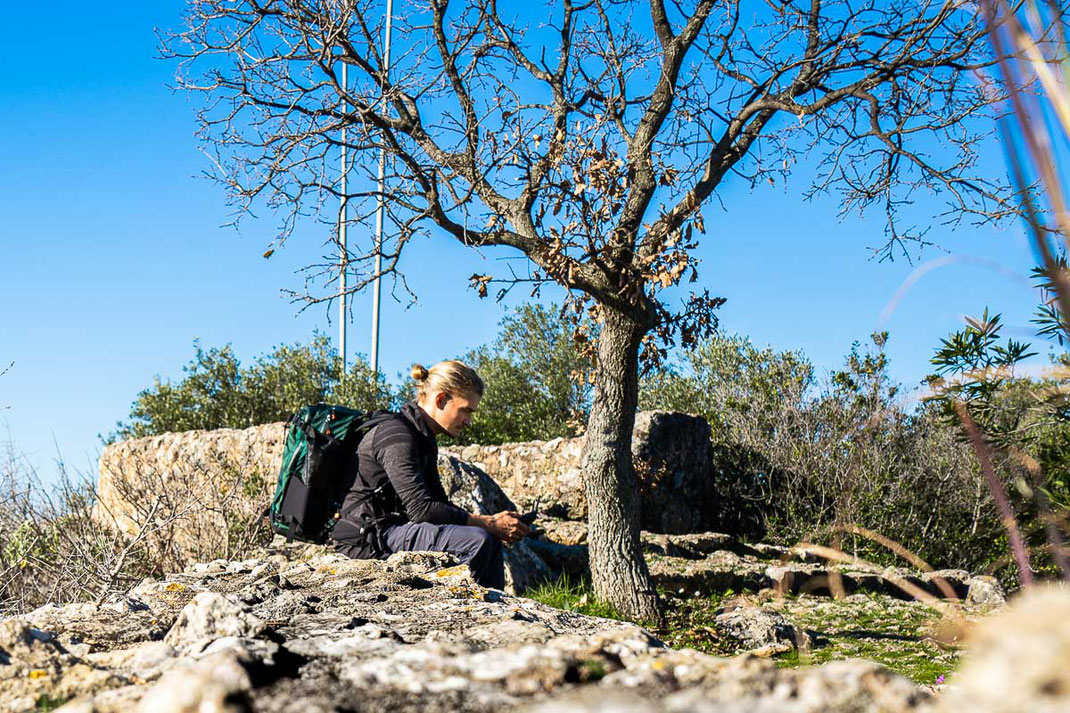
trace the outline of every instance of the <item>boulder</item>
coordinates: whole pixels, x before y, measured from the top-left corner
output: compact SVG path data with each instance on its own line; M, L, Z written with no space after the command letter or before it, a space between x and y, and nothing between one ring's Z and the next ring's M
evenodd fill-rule
M505 511L516 511L517 507L490 477L475 465L461 461L454 457L440 453L438 467L444 490L451 502L471 512L490 515ZM520 593L552 578L552 574L545 562L530 548L526 539L505 547L506 590L512 593Z
M796 628L783 614L753 606L737 606L718 611L715 616L714 627L721 638L737 647L765 657L795 649L807 650L810 646L810 638L806 633Z
M965 599L968 594L970 573L964 570L939 570L922 573L921 579L926 591L933 596L951 599Z
M231 597L213 592L201 592L182 610L175 622L164 638L164 642L182 652L194 653L202 650L213 641L222 637L251 637L259 634L265 630L265 623L251 614L249 606Z
M531 508L537 499L541 501L541 507L553 515L573 520L585 520L587 515L585 487L580 468L580 460L584 439L580 437L568 439L559 438L548 441L535 441L486 446L475 445L443 448L443 453L473 464L489 475L503 490L509 498L526 510Z
M232 652L223 652L186 663L168 672L161 680L146 691L137 709L139 713L251 713L251 707L245 694L252 686L249 676L238 656Z
M977 575L966 580L967 592L965 599L967 605L976 608L987 609L1001 606L1006 603L1006 594L1002 586L996 578L985 575Z
M632 453L636 468L640 497L640 521L642 529L653 532L678 534L700 532L714 528L719 503L715 499L712 478L713 451L709 423L699 416L673 412L647 411L636 414L632 443Z

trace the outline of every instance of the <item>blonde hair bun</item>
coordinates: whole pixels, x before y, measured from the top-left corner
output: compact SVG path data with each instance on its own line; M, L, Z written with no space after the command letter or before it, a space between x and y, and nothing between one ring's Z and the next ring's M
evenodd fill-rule
M411 371L411 376L417 383L417 398L422 399L438 392L444 392L450 396L482 396L484 392L484 385L481 378L473 369L462 362L455 360L447 360L436 364L429 369L418 364L414 364Z

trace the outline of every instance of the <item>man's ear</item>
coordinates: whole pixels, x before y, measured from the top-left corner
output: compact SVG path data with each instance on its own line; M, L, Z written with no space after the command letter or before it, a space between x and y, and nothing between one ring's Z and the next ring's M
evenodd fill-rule
M450 396L445 392L438 392L435 396L435 404L437 409L442 410L450 399Z

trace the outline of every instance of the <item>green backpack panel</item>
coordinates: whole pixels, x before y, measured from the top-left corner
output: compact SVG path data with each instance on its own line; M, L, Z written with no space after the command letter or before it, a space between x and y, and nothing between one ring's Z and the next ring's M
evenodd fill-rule
M319 403L301 408L288 422L280 471L274 496L267 512L273 531L288 538L321 544L326 541L337 520L340 507L345 496L343 468L364 435L374 426L397 415L387 412L364 412L344 407Z

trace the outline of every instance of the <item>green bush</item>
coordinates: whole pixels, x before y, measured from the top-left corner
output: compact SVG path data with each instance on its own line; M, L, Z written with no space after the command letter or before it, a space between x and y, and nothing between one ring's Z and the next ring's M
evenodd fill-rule
M241 428L285 420L303 405L324 401L369 410L395 407L397 397L380 374L376 379L366 361L358 357L342 379L341 361L325 335L315 335L310 344L281 345L243 369L230 345L204 350L196 340L194 357L183 369L185 376L176 383L155 379L154 385L138 394L127 421L118 423L114 432L105 438L106 442L196 429Z
M852 554L890 565L898 560L892 552L857 533L868 530L895 541L939 567L983 568L1002 553L994 543L1000 528L972 453L930 406L911 411L898 400L900 388L889 376L885 333L877 333L867 348L855 343L841 368L822 380L815 379L813 367L801 353L757 349L745 337L715 336L683 355L683 364L643 381L641 408L665 408L701 414L711 422L715 452L714 484L722 499L724 529L754 538L763 537L786 544L814 540L838 545Z
M932 399L933 408L964 442L969 438L965 422L972 421L982 439L976 447L988 457L1001 487L1008 497L1008 504L1031 553L1031 568L1043 575L1070 577L1070 567L1065 562L1061 570L1052 552L1066 537L1070 503L1070 411L1066 394L1066 354L1061 355L1045 378L1020 378L1015 373L1015 366L1031 355L1031 344L1001 338L1000 314L990 315L987 308L980 319L968 319L966 327L943 340L932 361L938 372L929 379L936 397ZM1066 327L1051 304L1041 307L1039 334L1063 343L1067 335Z
M591 384L588 376L592 367L590 361L576 347L573 337L573 325L558 309L537 304L525 304L501 321L499 335L492 344L479 347L461 358L479 373L485 384L486 390L471 425L461 436L459 443L494 444L575 436L582 431L590 408Z

